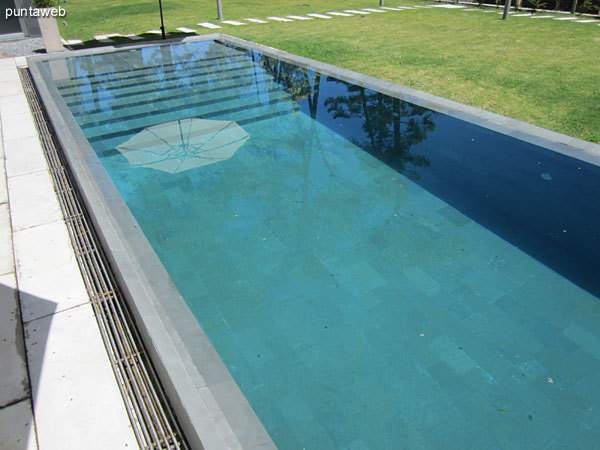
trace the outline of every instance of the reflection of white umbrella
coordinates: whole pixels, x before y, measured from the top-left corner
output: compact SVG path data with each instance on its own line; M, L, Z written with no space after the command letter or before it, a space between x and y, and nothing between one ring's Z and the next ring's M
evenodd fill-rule
M234 121L220 121L191 118L173 121L149 127L144 129L116 148L125 156L132 166L150 168L171 173L177 173L224 160L230 158L249 138L249 134Z

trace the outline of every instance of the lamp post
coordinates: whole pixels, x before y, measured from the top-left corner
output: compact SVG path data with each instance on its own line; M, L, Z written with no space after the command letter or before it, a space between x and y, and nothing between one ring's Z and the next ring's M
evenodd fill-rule
M162 35L162 39L164 40L166 39L165 32L163 15L162 4L162 0L159 0L159 5L161 21L161 27L160 27Z
M219 21L222 21L223 19L222 8L221 4L221 0L217 0L218 18Z

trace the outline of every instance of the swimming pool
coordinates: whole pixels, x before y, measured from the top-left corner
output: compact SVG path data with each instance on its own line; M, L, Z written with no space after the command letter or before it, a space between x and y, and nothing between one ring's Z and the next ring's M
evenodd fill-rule
M600 395L594 384L600 365L600 269L600 171L597 147L548 133L537 136L532 128L405 89L224 36L217 39L31 60L32 73L51 115L84 196L155 353L177 408L208 448L269 446L269 436L279 448L516 448L545 447L589 448L599 439Z

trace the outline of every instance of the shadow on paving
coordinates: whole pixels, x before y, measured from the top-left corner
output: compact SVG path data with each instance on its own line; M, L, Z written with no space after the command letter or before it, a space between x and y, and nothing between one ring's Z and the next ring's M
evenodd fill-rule
M28 442L35 439L35 435L32 431L33 424L32 399L36 397L35 392L31 392L31 386L37 386L40 376L53 314L57 303L22 292L20 293L13 287L0 283L0 450L24 450L28 448L37 448L35 442ZM22 325L19 297L26 300L28 304L49 314ZM27 356L25 338L27 338L30 351Z

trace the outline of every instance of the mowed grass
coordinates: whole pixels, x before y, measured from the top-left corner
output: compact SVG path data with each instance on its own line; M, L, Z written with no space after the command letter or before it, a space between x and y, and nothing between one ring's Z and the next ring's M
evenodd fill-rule
M515 16L503 22L499 14L434 8L377 13L361 16L240 26L224 25L218 31L367 74L593 142L600 143L600 25ZM77 5L68 3L68 25L60 27L64 37L89 39L93 34L116 32L142 32L159 27L158 2L135 0L104 1L101 7L88 0L78 0ZM222 0L225 19L262 18L271 15L303 14L378 6L378 1L333 0L329 1L310 1L276 0L269 3ZM182 0L163 0L167 32L181 26L198 29L198 33L214 32L195 25L202 21L216 22L216 1L187 3ZM407 0L400 3L406 5L426 3ZM95 14L104 14L101 19Z

